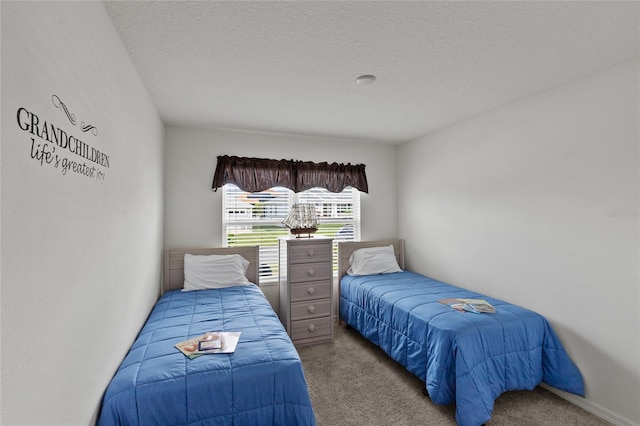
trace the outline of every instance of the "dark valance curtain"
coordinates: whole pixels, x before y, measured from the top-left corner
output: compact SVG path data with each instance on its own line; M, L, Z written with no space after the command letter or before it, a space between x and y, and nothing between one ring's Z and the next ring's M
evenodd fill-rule
M353 165L323 162L319 163L288 160L277 160L230 156L218 156L218 161L213 180L212 188L215 190L227 183L233 183L245 192L259 192L277 186L286 187L297 193L314 187L321 187L335 193L340 192L349 186L356 188L360 191L368 193L368 187L364 164Z

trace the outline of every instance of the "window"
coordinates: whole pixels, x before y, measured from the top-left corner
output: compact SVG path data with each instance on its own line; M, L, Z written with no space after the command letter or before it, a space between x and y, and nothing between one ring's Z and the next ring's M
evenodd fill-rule
M288 235L290 231L281 224L290 210L292 205L297 202L314 203L318 217L318 234L334 238L334 247L336 241L347 241L360 240L360 192L356 189L349 187L339 193L333 193L323 188L314 188L298 193L282 187L271 188L265 191L252 193L242 191L235 184L224 184L223 189L223 246L235 246L260 245L260 284L278 281L278 237Z

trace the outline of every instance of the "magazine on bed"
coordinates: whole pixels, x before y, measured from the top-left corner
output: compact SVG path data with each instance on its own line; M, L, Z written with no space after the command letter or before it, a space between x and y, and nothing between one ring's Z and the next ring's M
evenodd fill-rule
M209 332L202 335L179 343L174 346L186 356L191 359L207 354L217 354L232 353L235 351L241 332Z
M445 299L439 300L439 302L447 305L457 310L464 312L469 312L477 314L486 313L495 313L496 309L490 303L483 299L475 299L455 298L450 299Z

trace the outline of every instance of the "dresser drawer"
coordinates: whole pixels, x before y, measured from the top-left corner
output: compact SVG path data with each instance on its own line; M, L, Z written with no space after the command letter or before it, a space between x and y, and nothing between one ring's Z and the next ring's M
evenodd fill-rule
M324 262L332 260L332 244L301 244L296 246L295 250L290 253L290 261L292 264L297 263Z
M331 318L329 317L315 319L298 321L292 322L291 340L294 340L331 335Z
M326 280L330 280L332 276L332 266L331 262L323 262L321 263L312 263L292 264L290 267L290 280L292 283L297 282L301 282Z
M331 304L330 299L321 299L292 303L291 306L291 321L327 316L330 315Z
M330 298L331 293L331 280L325 281L317 281L306 283L297 283L291 285L291 301L293 302L314 299Z

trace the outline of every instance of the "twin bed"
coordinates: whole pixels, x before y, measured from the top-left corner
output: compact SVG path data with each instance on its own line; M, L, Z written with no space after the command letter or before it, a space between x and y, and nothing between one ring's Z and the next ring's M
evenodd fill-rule
M584 388L582 376L567 354L550 325L542 316L524 308L437 281L409 271L377 273L389 266L391 256L397 263L395 270L403 268L404 247L401 240L358 243L344 242L339 245L339 271L340 281L339 312L340 320L352 327L425 382L426 389L432 401L437 404L456 404L456 420L460 426L478 426L490 420L495 400L500 394L510 390L530 390L542 382L568 392L584 396ZM477 314L459 311L440 301L453 298L484 299L496 308L496 312ZM380 254L369 255L359 276L345 274L348 268L353 268L349 261L354 250L390 246L386 260L380 260Z
M258 247L167 251L165 256L164 292L106 391L98 425L315 425L315 419L300 359L283 326L259 288L252 284L187 291L181 291L193 278L185 264L189 255L240 255L249 262L245 276L250 282L258 282ZM366 242L341 242L338 253L339 295L339 320L354 328L422 380L432 401L438 404L456 404L456 421L463 426L478 426L490 420L495 399L507 390L531 389L543 382L562 390L584 396L584 387L581 375L546 320L535 312L404 270L404 246L401 240ZM190 360L173 345L211 331L241 331L236 351L231 354L207 354ZM474 314L455 310L439 301L452 298L485 299L497 309L494 314Z
M232 256L237 253L249 262L246 272L247 281L258 282L258 247L187 250L171 250L166 252L164 266L164 292L106 390L98 425L310 425L316 424L300 359L283 326L260 289L253 284L181 292L185 279L185 254L199 255ZM230 354L206 354L190 360L173 345L211 331L241 332L235 352Z

